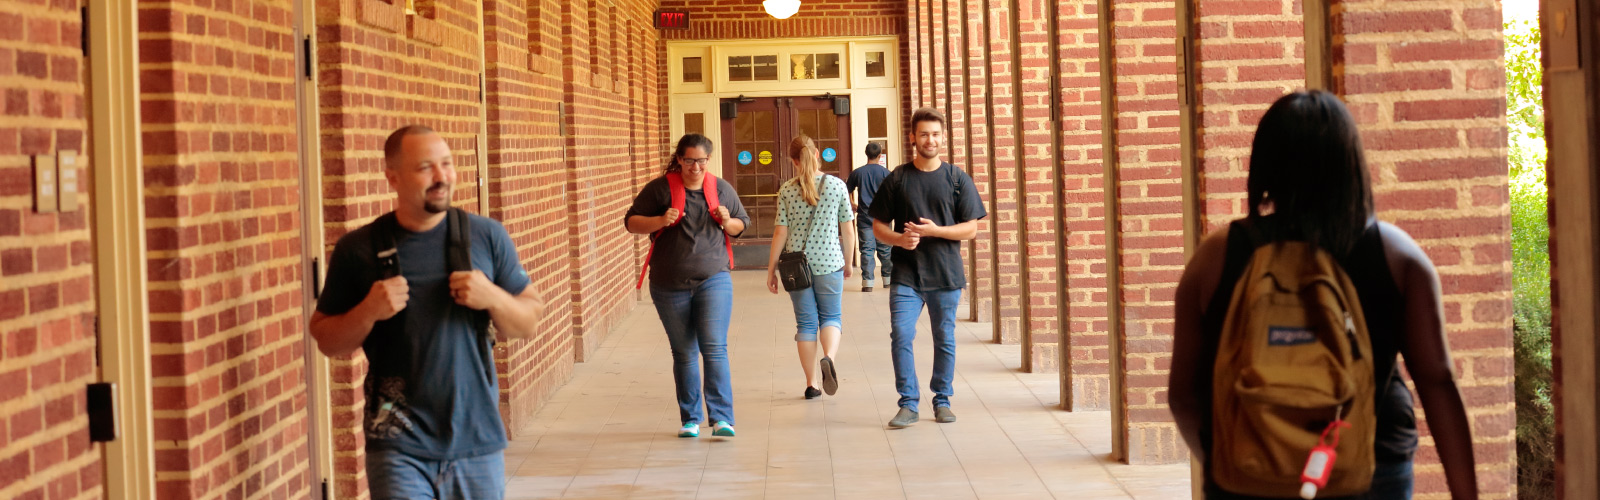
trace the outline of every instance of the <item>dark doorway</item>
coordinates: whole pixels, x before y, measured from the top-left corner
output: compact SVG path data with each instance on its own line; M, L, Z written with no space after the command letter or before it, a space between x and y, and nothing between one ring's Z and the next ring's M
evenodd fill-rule
M736 117L722 119L724 177L734 186L751 219L751 224L735 247L735 266L742 268L765 268L777 213L778 191L783 182L796 174L788 157L789 142L800 133L811 137L822 154L822 167L825 173L843 178L847 177L851 167L847 163L851 146L849 116L835 113L835 100L843 97L821 96L738 98L725 101L736 104Z

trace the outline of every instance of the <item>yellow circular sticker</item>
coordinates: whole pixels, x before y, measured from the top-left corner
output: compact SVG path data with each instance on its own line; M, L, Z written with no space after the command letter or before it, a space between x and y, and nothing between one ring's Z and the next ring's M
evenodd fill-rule
M759 160L761 164L766 165L772 163L773 156L770 151L762 151L759 155Z

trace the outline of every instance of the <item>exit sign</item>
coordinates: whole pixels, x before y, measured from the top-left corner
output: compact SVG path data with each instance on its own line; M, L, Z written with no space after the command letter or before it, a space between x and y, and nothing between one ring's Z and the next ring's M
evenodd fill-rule
M654 24L657 29L681 29L685 30L690 28L690 13L686 11L656 11L654 14Z

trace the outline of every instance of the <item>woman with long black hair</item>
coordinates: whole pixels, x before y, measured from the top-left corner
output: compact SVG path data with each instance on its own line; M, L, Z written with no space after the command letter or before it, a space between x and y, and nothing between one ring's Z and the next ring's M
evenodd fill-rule
M1375 421L1364 432L1373 439L1371 489L1347 499L1408 499L1413 489L1412 461L1419 442L1411 395L1395 368L1400 353L1415 384L1453 498L1478 498L1469 421L1454 376L1444 325L1440 281L1431 260L1404 230L1376 219L1370 181L1359 133L1346 107L1332 94L1315 90L1289 94L1276 101L1261 118L1252 147L1247 183L1249 215L1206 236L1186 267L1176 294L1176 323L1168 394L1170 408L1187 445L1201 457L1206 467L1204 491L1207 499L1257 498L1224 489L1213 473L1213 418L1214 367L1235 286L1248 286L1239 278L1258 247L1285 242L1305 242L1333 257L1354 289L1370 342ZM1304 343L1272 337L1267 346L1250 345L1249 349ZM1235 467L1245 457L1227 457Z
M734 436L731 379L726 347L732 307L731 256L730 239L740 236L750 221L731 184L710 174L706 167L714 148L710 139L696 133L681 137L663 175L642 187L625 216L625 225L632 234L652 234L652 248L648 261L651 296L669 339L673 360L673 370L682 427L678 430L678 437L698 437L701 423L710 423L716 436ZM703 388L700 363L703 359L705 370Z

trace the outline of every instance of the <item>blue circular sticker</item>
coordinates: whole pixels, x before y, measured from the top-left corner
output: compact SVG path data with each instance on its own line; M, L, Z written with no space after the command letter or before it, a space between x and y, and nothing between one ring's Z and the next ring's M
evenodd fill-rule
M737 159L740 165L749 165L753 160L753 155L748 151L741 151L738 155Z
M821 159L825 162L833 162L837 157L837 153L835 149L831 148L827 148L822 151L821 155Z

